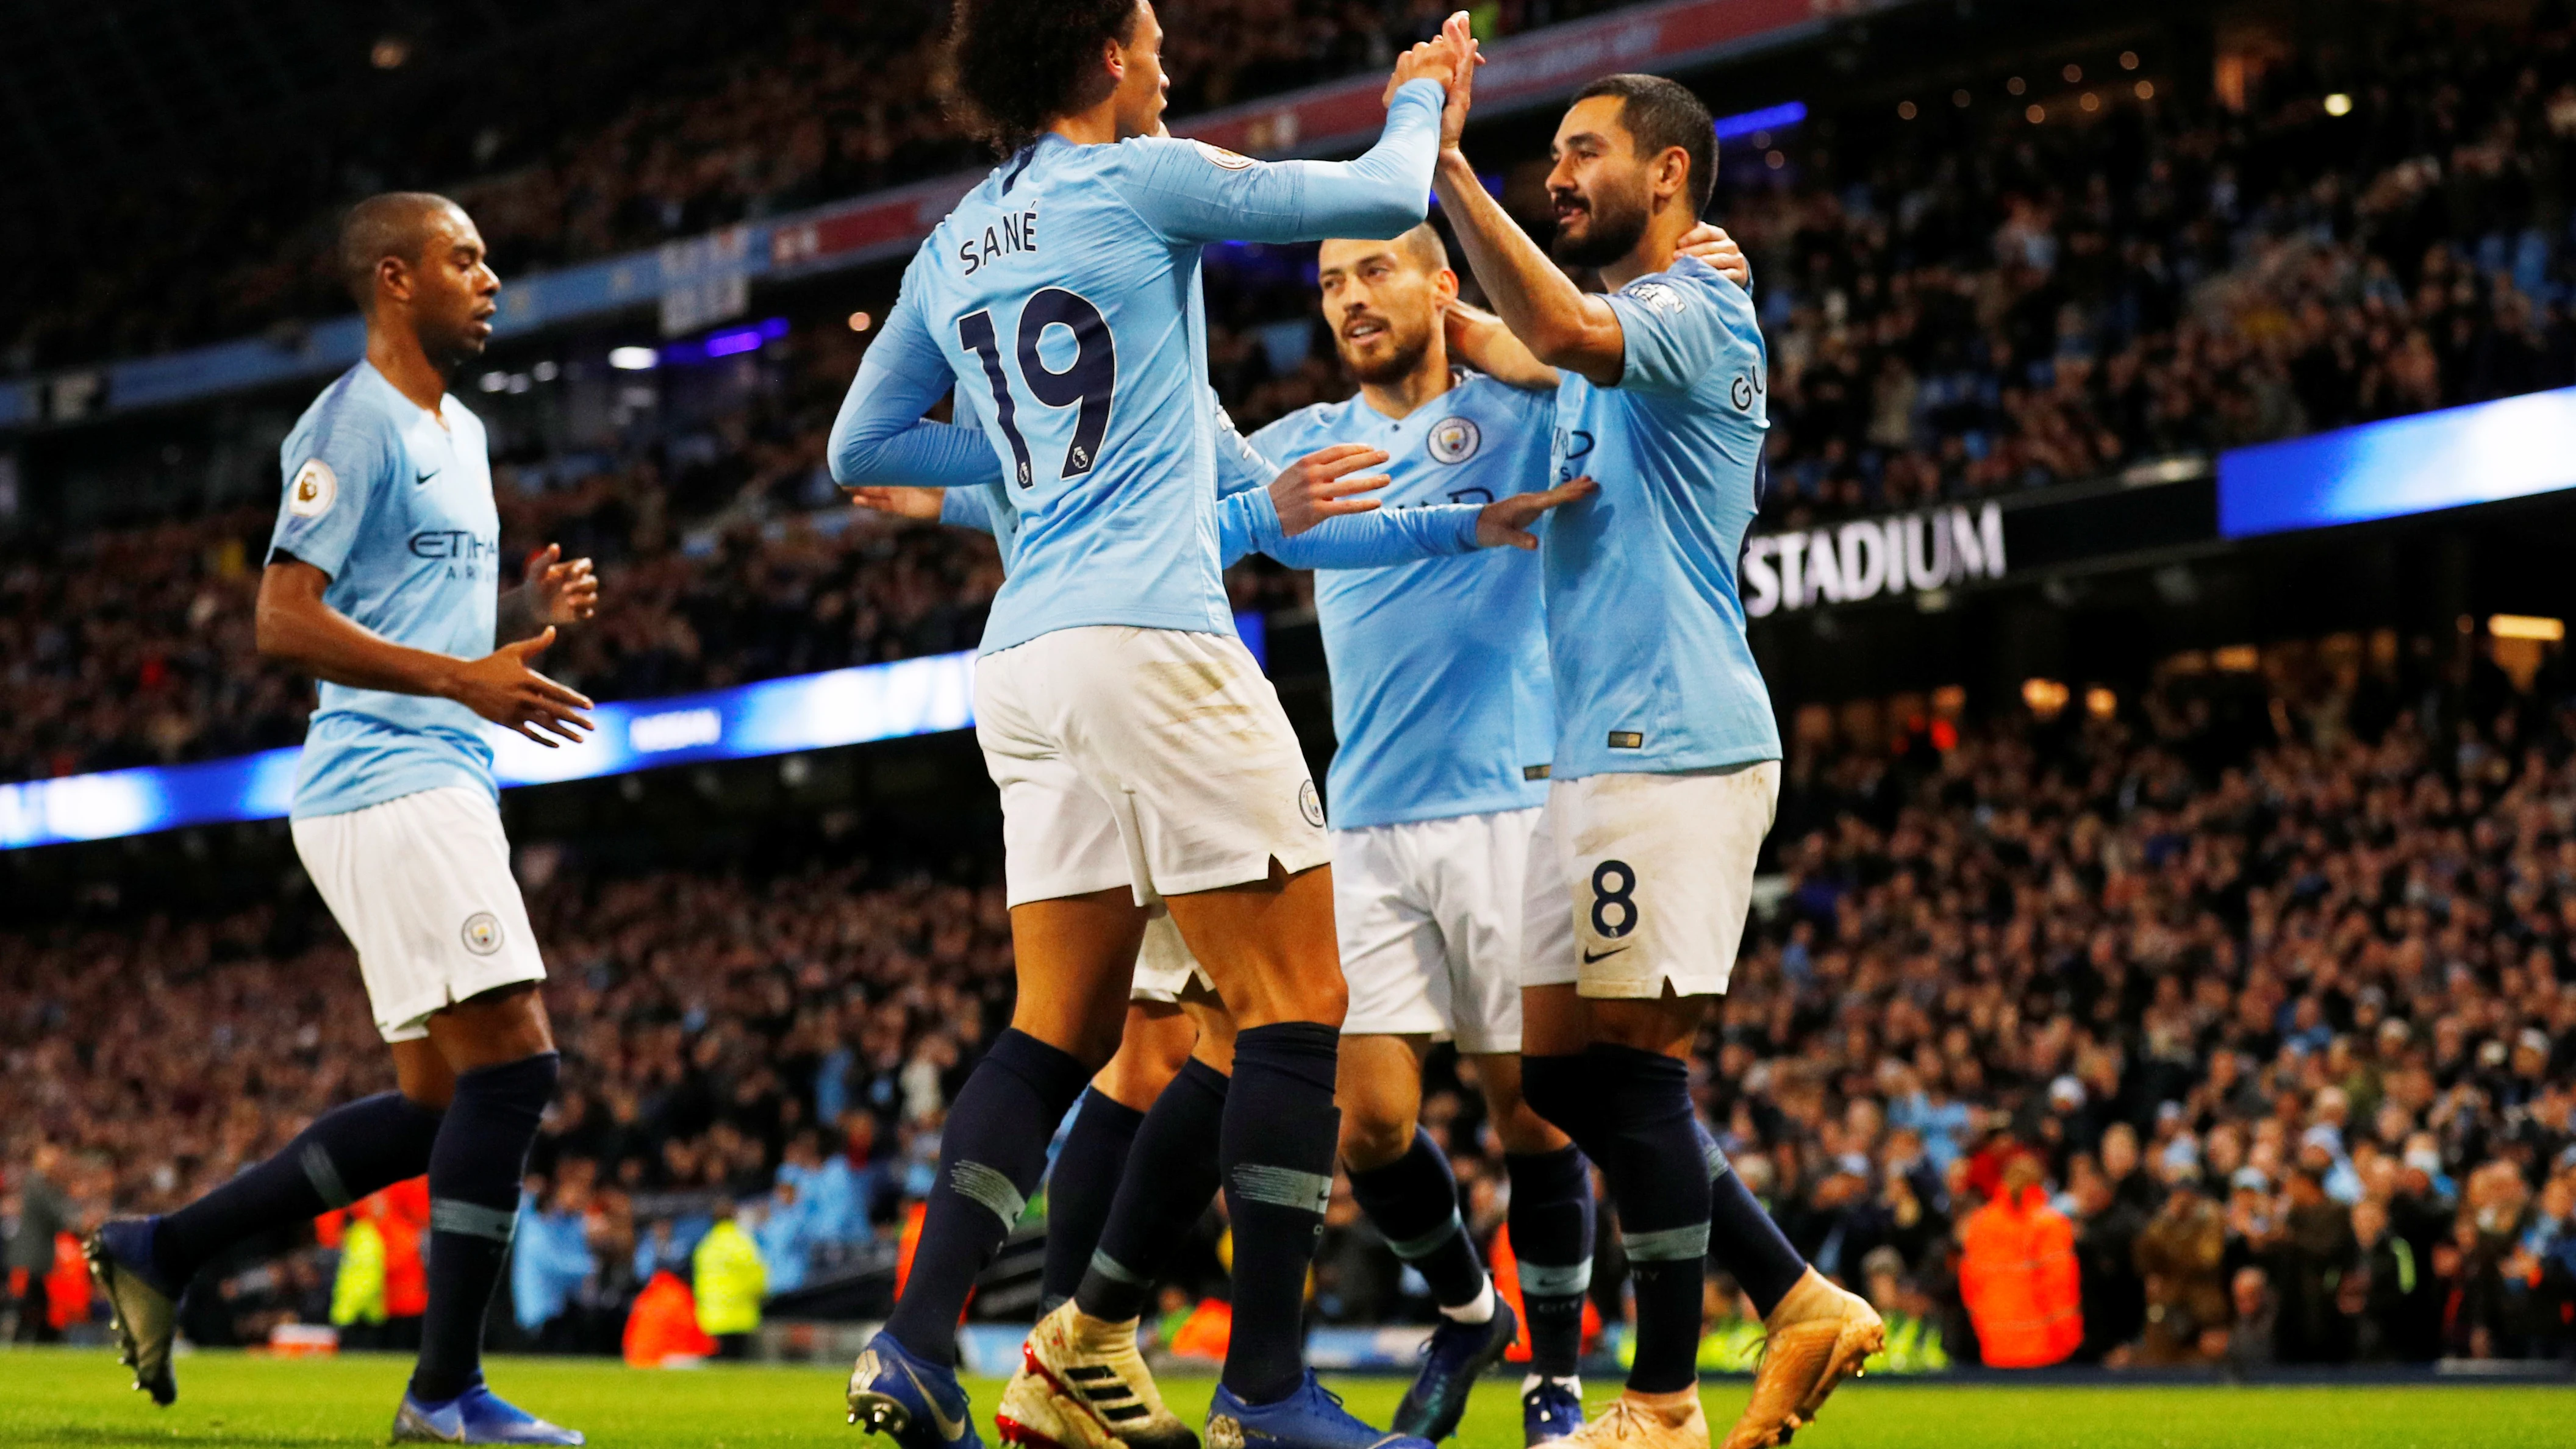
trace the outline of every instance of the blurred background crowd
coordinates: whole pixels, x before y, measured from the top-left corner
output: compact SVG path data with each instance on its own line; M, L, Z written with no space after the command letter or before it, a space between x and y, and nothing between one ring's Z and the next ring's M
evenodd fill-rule
M2342 641L2301 694L2284 655L2265 678L2180 673L2120 718L2081 712L1957 730L1940 720L1897 720L1872 749L1807 744L1792 759L1766 913L1698 1057L1704 1111L1739 1169L1818 1267L1869 1288L1964 1362L2024 1352L2028 1310L2071 1324L2055 1358L2158 1364L2491 1358L2576 1353L2576 957L2576 701L2554 677L2529 694L2392 641ZM534 1340L599 1348L655 1268L685 1263L720 1217L750 1236L773 1294L886 1261L934 1164L943 1109L1009 1008L1009 935L997 885L820 865L763 879L709 872L584 873L542 845L522 851L568 1069L529 1178L514 1310ZM67 1234L108 1213L171 1206L284 1143L310 1115L384 1077L347 949L305 892L226 915L0 937L14 968L0 992L12 1263L41 1277ZM1317 1281L1323 1318L1374 1323L1430 1309L1344 1196ZM312 1256L225 1274L193 1327L218 1343L327 1302L332 1278ZM1509 1197L1478 1095L1441 1068L1427 1115L1459 1164L1464 1209L1489 1242ZM1603 1308L1618 1321L1614 1238L1604 1235Z
M2158 92L2134 50L2105 58L2108 74L2054 85L2088 124L2036 125L2016 110L1927 94L1916 120L1853 117L1731 148L1715 214L1747 247L1773 362L1767 529L2091 479L2257 441L2576 382L2576 27L2545 14L2528 29L2460 32L2446 19L2401 6L2379 17L2363 74L2324 78L2288 61L2227 96ZM987 539L849 514L828 483L822 443L863 341L837 312L801 316L758 356L667 387L708 394L579 443L524 411L521 391L464 396L495 415L505 542L522 553L548 539L598 559L617 607L558 647L547 668L597 698L633 698L972 647L1001 573ZM0 538L0 676L20 705L0 720L0 779L218 756L296 741L310 688L252 657L249 614L274 510L263 488L250 505L129 526ZM1230 246L1211 253L1211 375L1244 429L1351 390L1315 311L1311 252ZM1234 571L1238 608L1298 609L1311 599L1307 580L1256 559ZM1496 180L1526 218L1544 212L1544 160L1519 156ZM2332 84L2352 109L2330 115L2319 96Z

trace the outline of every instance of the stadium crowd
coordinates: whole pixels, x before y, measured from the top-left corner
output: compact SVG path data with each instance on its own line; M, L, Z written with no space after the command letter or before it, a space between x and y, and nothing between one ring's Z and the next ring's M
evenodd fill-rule
M2274 650L2271 699L2244 700L2245 676L2178 674L2116 718L2005 719L1947 736L1917 720L1888 738L1800 741L1774 839L1780 903L1758 929L1697 1060L1706 1118L1802 1251L1894 1312L1900 1339L1965 1362L2249 1365L2567 1355L2576 1337L2576 710L2554 668L2528 696L2392 645L2296 679ZM722 1220L756 1243L773 1293L879 1253L926 1186L944 1106L1009 1005L1009 943L999 892L989 882L889 881L854 863L778 876L588 875L563 845L522 851L567 1059L566 1084L531 1169L515 1302L536 1343L601 1348L639 1286ZM0 939L0 1117L14 1128L5 1208L13 1261L43 1275L55 1231L180 1200L283 1143L311 1113L382 1076L349 953L306 895L207 920L46 929ZM1319 1263L1319 1313L1366 1322L1429 1311L1346 1201ZM320 1310L330 1282L310 1254L225 1277L195 1329L217 1339ZM1495 1231L1508 1188L1475 1092L1442 1077L1425 1116L1459 1160L1464 1206L1480 1235ZM1711 1364L1750 1345L1719 1280ZM1617 1321L1615 1237L1603 1238L1602 1306Z
M1752 255L1773 361L1769 527L2101 476L2137 463L2576 381L2576 32L2561 10L2524 31L2455 34L2430 15L2390 11L2370 27L2348 115L2327 114L2323 79L2288 63L2248 82L2242 109L2166 92L2141 100L2127 70L2048 97L2071 124L1925 97L1918 119L1821 117L1784 170L1738 162L1717 210ZM574 457L528 452L498 476L509 553L553 539L599 559L614 607L560 645L546 667L597 698L637 697L972 646L1000 572L988 543L949 531L895 527L832 507L821 441L855 357L836 318L797 328L767 398ZM0 722L0 779L202 757L295 741L306 687L252 661L247 624L268 517L250 512L0 544L0 675L27 704ZM1315 327L1307 256L1229 247L1211 265L1211 375L1245 429L1352 387ZM1256 559L1234 573L1239 608L1298 608L1309 600L1307 581ZM1506 195L1533 211L1526 165Z
M436 89L361 110L364 125L306 129L271 146L241 148L169 185L86 197L87 210L33 243L60 246L59 266L25 266L0 285L0 372L20 372L155 352L346 312L345 289L322 257L340 209L369 190L440 189L469 206L505 274L586 261L976 165L985 155L961 135L938 90L946 5L938 0L826 0L826 4L673 6L651 32L539 43L526 58L501 55L492 75L442 74ZM1170 0L1163 8L1175 116L1387 65L1404 46L1435 33L1448 7L1430 0ZM1636 2L1632 0L1484 0L1471 8L1486 39ZM210 273L197 241L215 233L249 241Z

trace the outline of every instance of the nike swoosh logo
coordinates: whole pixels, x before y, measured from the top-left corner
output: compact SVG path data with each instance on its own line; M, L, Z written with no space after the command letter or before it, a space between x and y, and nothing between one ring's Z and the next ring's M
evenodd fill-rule
M944 1440L954 1443L962 1438L966 1428L964 1419L947 1415L932 1392L924 1385L910 1365L899 1363L908 1379L930 1409L931 1415Z
M1630 948L1624 946L1600 952L1585 950L1582 954L1582 960L1584 964L1593 964L1610 956L1618 954Z
M435 472L419 474L415 480L416 486L424 484L439 475Z

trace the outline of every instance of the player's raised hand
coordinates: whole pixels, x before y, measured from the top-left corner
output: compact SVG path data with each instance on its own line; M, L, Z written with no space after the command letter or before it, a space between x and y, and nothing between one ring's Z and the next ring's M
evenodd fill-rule
M936 522L941 517L946 489L935 487L862 486L845 490L854 506L908 519Z
M554 641L556 630L550 625L535 637L506 644L480 659L462 662L448 681L445 694L478 714L548 748L559 747L549 734L571 743L581 743L595 724L581 712L593 708L592 700L536 671L530 662Z
M1443 152L1459 152L1471 99L1474 71L1485 62L1466 11L1453 12L1443 26L1442 39L1454 52L1454 72L1446 82L1446 94L1442 117L1440 146Z
M1702 221L1682 236L1678 250L1680 254L1695 257L1739 285L1749 290L1752 275L1749 262L1738 243L1723 229Z
M577 623L591 619L596 613L600 587L590 558L562 561L560 544L551 544L529 556L524 572L531 593L532 621L548 625Z
M1478 547L1510 546L1533 551L1540 541L1527 529L1546 512L1588 496L1597 491L1593 480L1586 476L1546 490L1527 492L1499 500L1480 509L1475 532Z
M1383 450L1363 444L1332 445L1300 458L1281 471L1270 486L1270 494L1280 518L1284 536L1295 537L1328 518L1378 509L1379 501L1353 496L1386 486L1392 480L1386 474L1363 474L1358 471L1385 463L1390 455Z

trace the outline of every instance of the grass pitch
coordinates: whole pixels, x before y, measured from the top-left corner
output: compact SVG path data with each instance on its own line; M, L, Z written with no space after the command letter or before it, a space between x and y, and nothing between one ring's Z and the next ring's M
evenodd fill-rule
M1859 1383L1839 1390L1820 1424L1798 1436L1797 1449L2193 1449L2203 1446L2255 1446L2259 1449L2485 1449L2576 1443L2576 1391L2534 1387L2318 1388L1991 1388ZM409 1361L368 1354L321 1360L275 1360L209 1352L181 1360L179 1404L161 1411L137 1394L107 1351L0 1351L0 1446L217 1446L221 1449L302 1449L306 1446L383 1444ZM602 1360L516 1359L492 1363L495 1387L531 1411L586 1431L596 1449L747 1449L778 1444L885 1448L843 1425L839 1370L817 1367L714 1367L688 1372L636 1372ZM1457 1443L1468 1449L1519 1449L1518 1409L1509 1384L1497 1378L1478 1392ZM1363 1379L1339 1383L1354 1412L1383 1425L1403 1388L1395 1379ZM1742 1405L1747 1386L1734 1380L1709 1387L1708 1417L1720 1434ZM1194 1423L1204 1415L1210 1380L1174 1380L1165 1386L1177 1412ZM975 1382L978 1411L988 1416L1000 1385Z

